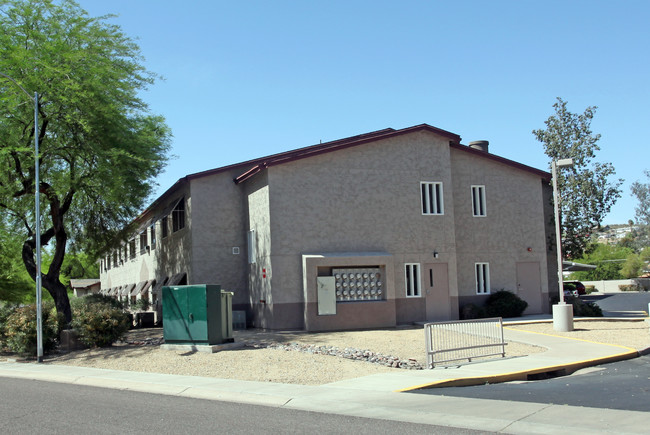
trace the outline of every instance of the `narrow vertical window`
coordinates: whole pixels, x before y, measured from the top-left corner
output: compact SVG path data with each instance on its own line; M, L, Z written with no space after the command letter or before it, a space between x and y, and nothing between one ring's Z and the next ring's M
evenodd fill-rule
M475 263L476 287L476 294L490 294L490 282L489 267L489 263Z
M472 199L472 209L474 217L482 217L486 216L486 205L485 186L481 185L471 185Z
M421 194L421 204L422 214L427 215L440 215L444 214L443 189L441 182L420 182Z
M155 249L156 245L155 222L150 225L150 242L151 250Z
M166 216L161 219L161 236L162 238L166 238L168 235L168 217Z
M247 235L248 249L248 263L251 264L255 264L256 262L256 236L254 228L253 230L249 230Z
M139 239L140 247L140 255L141 255L145 254L147 249L148 243L147 230L145 229L144 231L140 233Z
M405 281L406 297L417 297L421 296L420 285L420 265L417 263L409 263L405 265Z
M177 204L172 211L172 231L175 232L180 230L185 227L185 201L183 197Z
M136 243L135 239L131 239L129 242L129 259L134 259L136 255Z

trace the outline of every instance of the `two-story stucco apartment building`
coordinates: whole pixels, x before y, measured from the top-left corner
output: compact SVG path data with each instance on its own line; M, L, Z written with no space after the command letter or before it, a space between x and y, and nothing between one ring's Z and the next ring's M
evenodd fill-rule
M557 269L548 241L553 240L549 182L550 174L489 153L485 140L462 146L460 136L425 124L398 130L386 129L185 176L162 195L138 219L141 228L131 241L101 260L102 291L122 297L148 297L158 304L162 285L216 283L234 293L233 310L245 310L249 325L273 329L327 330L392 326L418 321L458 319L460 307L471 302L480 304L491 292L502 289L512 291L528 302L527 313L550 312L549 293L558 292L552 281Z

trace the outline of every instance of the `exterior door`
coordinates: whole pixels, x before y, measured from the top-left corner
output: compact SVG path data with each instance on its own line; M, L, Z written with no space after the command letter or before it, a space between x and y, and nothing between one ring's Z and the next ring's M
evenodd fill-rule
M451 311L449 293L448 276L447 263L430 263L424 264L422 280L425 293L426 315L427 321L443 321L451 319Z
M528 306L524 312L524 314L535 314L542 313L541 275L540 270L540 264L537 262L522 262L517 264L517 292L518 296L527 302Z

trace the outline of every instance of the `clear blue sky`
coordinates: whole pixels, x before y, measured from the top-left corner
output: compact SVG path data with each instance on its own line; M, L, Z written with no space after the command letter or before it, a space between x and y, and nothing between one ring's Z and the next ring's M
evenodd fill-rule
M400 128L425 123L459 134L465 144L475 140L490 140L490 152L541 169L548 169L548 160L530 131L543 127L557 96L569 102L569 111L582 113L587 106L599 106L591 130L602 135L597 160L614 164L619 178L624 178L623 196L603 223L625 223L634 216L635 199L630 196L630 183L643 179L643 169L650 169L646 144L650 117L649 90L650 2L646 1L391 1L347 1L79 0L92 17L112 13L120 16L110 20L139 42L148 69L165 77L142 95L153 112L165 116L173 132L173 153L177 156L158 179L160 194L185 175L266 155L389 127Z

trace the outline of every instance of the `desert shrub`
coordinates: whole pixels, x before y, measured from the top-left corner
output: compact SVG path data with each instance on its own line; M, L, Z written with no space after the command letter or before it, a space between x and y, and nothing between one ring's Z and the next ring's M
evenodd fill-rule
M2 343L5 348L10 351L25 356L36 356L37 352L37 311L36 304L32 304L19 307L10 307L11 312L7 309L3 308L3 314L0 315L0 319L3 323L0 334ZM42 303L41 315L42 323L42 331L43 349L45 353L56 346L62 320L57 314L53 302L46 301Z
M135 310L136 311L148 311L151 305L148 299L138 299L135 303L131 305L131 308Z
M73 315L71 326L77 333L80 341L85 345L91 347L108 347L123 336L129 328L130 324L128 317L121 307L120 303L112 298L101 295L92 295L70 301Z
M0 307L0 352L8 349L6 345L6 330L7 318L14 312L18 305L12 304L5 304Z
M484 308L472 303L469 303L462 306L460 310L460 320L467 320L476 319L480 318L485 317L485 310Z
M114 308L122 310L124 308L124 304L116 298L97 293L93 293L82 297L86 303L104 303L109 305Z
M639 289L638 285L636 284L629 284L627 285L619 285L619 290L626 292L627 291L638 291Z
M516 317L520 317L528 305L528 303L520 298L515 294L509 291L503 290L499 290L488 297L485 304L485 317L501 317L505 318Z
M603 317L602 309L597 305L591 302L586 302L576 297L570 297L565 301L573 305L573 315L577 317Z

